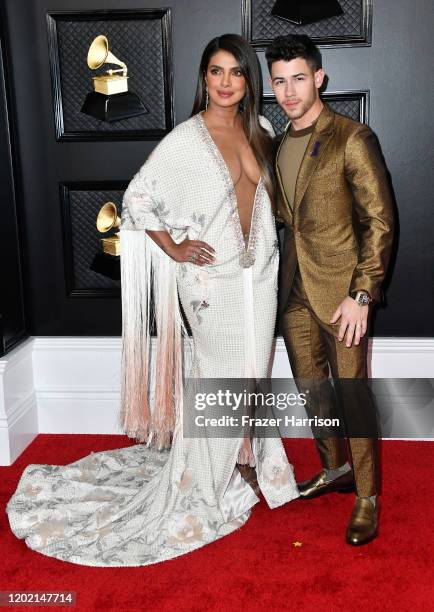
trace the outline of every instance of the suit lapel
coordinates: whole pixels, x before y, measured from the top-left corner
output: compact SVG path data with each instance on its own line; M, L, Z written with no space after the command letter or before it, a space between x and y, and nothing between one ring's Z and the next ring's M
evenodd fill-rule
M307 189L310 179L320 160L333 133L334 113L325 105L319 116L313 132L306 148L300 167L296 183L294 203L294 210L298 207Z

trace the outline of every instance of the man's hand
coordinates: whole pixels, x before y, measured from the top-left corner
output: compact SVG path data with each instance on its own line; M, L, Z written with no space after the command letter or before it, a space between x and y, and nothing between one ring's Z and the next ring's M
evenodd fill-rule
M335 312L329 323L335 324L341 319L338 335L339 341L342 341L346 333L346 346L351 348L353 340L355 345L359 345L361 339L365 334L367 330L367 324L369 309L368 305L361 306L352 298L349 296L344 299Z
M215 262L215 250L205 242L202 241L185 239L180 243L171 245L165 252L173 259L178 262L189 262L199 266L203 266L207 264L211 264Z

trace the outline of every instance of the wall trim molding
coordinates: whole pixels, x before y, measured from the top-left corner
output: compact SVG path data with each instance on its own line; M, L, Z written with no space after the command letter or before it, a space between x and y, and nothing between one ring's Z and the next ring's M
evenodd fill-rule
M0 359L0 375L4 374L7 370L11 371L13 367L14 368L20 365L25 358L29 355L32 355L33 349L33 344L32 339L27 339L23 342L17 347L11 351L5 356Z
M121 337L104 336L98 337L77 337L67 336L63 337L53 336L42 336L38 337L33 337L33 348L34 352L39 350L50 351L56 351L60 349L74 350L93 349L112 351L121 348Z
M67 336L63 337L53 336L41 336L39 337L33 337L33 351L42 350L58 350L58 348L68 349L72 350L76 349L80 350L84 348L97 348L101 350L121 349L121 336L82 337L77 337ZM434 338L423 338L405 337L401 338L393 337L377 337L370 338L369 342L376 351L383 350L405 352L434 352ZM283 338L280 336L276 338L276 350L281 351L286 351ZM2 366L0 358L0 370ZM154 337L151 341L155 341Z
M434 353L434 338L374 338L370 340L375 352L390 352L390 351L402 353Z

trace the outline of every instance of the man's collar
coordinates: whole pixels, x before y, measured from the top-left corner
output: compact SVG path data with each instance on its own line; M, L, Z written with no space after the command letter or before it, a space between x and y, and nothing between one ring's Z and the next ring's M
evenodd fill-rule
M323 133L327 133L332 131L334 120L335 113L329 106L329 105L323 102L323 107L317 119L315 124L314 129L315 134ZM287 125L287 129L276 137L276 143L280 142L286 132L290 130L290 120Z

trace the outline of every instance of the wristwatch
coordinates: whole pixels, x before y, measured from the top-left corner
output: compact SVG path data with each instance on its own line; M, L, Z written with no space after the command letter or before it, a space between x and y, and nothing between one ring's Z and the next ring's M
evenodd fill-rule
M368 292L367 291L359 290L360 291L356 291L350 292L350 296L361 306L365 305L369 305L372 301Z

